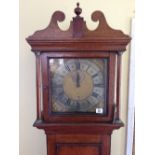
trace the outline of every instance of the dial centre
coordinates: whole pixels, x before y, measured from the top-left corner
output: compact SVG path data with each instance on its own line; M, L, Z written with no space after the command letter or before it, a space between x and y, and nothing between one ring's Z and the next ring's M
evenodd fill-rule
M67 74L64 79L64 83L63 85L65 94L71 99L74 100L82 100L88 97L92 93L93 89L93 82L92 78L89 74L85 72L80 71L78 72L79 76L78 74L79 78L78 76L79 79L77 79L77 72L72 72Z

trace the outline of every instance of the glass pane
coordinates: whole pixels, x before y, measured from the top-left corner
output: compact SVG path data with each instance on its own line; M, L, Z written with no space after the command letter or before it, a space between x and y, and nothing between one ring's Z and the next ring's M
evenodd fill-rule
M64 113L70 113L75 112L84 114L85 112L101 114L105 114L106 112L107 107L106 106L107 102L106 98L107 94L106 95L107 89L107 67L108 59L104 58L105 59L49 59L50 85L50 96L51 112Z

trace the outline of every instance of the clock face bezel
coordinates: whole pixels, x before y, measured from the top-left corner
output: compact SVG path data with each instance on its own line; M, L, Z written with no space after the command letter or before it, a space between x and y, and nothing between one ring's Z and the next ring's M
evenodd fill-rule
M103 116L107 115L107 102L108 94L107 96L108 88L107 82L108 76L108 58L48 58L48 62L49 70L48 74L49 78L49 103L49 110L51 113L51 115L76 115L74 114L83 115L103 115ZM76 60L84 65L85 63L87 66L88 72L85 71L86 73L90 72L91 67L96 67L97 70L98 68L98 74L96 73L94 73L98 75L100 73L101 78L103 78L102 84L99 88L94 86L94 83L93 83L92 84L92 91L90 95L84 99L78 100L76 101L79 102L81 109L77 110L65 111L66 112L60 111L55 111L53 110L53 106L54 94L55 94L53 89L58 89L56 88L51 88L53 87L53 83L52 80L56 80L54 76L54 74L56 74L61 76L61 80L62 79L68 76L64 76L62 77L61 73L57 74L57 70L53 71L51 71L50 64L51 59L52 61L51 65L53 62L54 64L54 60L60 61L62 60L66 62L67 64L73 62L71 63L76 63ZM94 90L94 88L99 89L101 89L103 94L102 94L101 98L99 96L99 100L101 105L92 103L91 101L87 102L89 97L93 97L92 95ZM65 94L65 88L62 84L61 89L63 90L63 94L61 96L64 94L71 102L76 102L75 99L71 99L70 97ZM95 109L92 111L91 106L87 109L84 105L83 107L85 107L85 112L83 108L82 110L82 104L84 104L88 105L88 103L91 104L92 104L93 108L95 105ZM64 75L68 75L74 72L76 72L77 71L73 69L72 71L65 71L66 74ZM101 64L99 65L104 65L102 66L106 68L99 68L95 62L98 63L100 62ZM61 101L61 103L63 107L63 103L65 108L67 107L65 104L64 98L62 103ZM92 82L93 82L93 75L91 77L90 73L89 75L92 79ZM70 92L76 96L76 94L72 91ZM70 89L71 85L70 83L68 88ZM90 79L86 79L88 80L84 82L86 83ZM78 70L83 71L85 70L80 69ZM96 95L99 95L95 93L93 93ZM61 65L59 67L63 68L61 66ZM85 93L83 92L82 92L83 94ZM102 98L103 96L103 99L100 99ZM90 99L92 100L94 98ZM59 101L59 99L56 100ZM59 69L61 68L56 68ZM59 78L58 76L57 79ZM105 74L105 78L104 76Z
M114 79L115 72L114 68L115 62L115 55L112 54L108 52L92 51L94 52L87 53L80 51L72 51L74 52L68 51L70 52L57 52L43 53L41 56L42 71L43 93L43 116L45 121L48 122L70 122L68 123L75 122L103 122L112 120L114 97L114 85L115 77ZM106 113L102 114L92 113L88 112L84 113L79 112L65 112L67 113L61 112L51 112L50 92L49 77L49 59L52 59L50 58L55 59L61 58L68 59L95 59L100 59L104 58L108 59L107 72L107 91L106 96L107 94L106 101L107 101L106 106Z

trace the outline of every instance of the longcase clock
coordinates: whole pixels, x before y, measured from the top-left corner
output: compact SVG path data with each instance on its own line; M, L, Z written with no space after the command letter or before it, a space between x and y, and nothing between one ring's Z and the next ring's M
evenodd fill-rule
M92 21L99 21L98 27L93 31L87 29L86 23L80 15L82 11L78 4L74 11L76 16L73 18L67 31L62 31L58 25L58 21L61 22L66 18L63 12L57 11L53 14L50 22L47 28L37 31L32 35L27 38L27 42L31 45L32 50L36 56L36 77L37 99L37 118L34 124L34 126L45 131L47 138L47 155L110 155L111 139L111 135L114 130L118 129L124 125L119 116L121 71L121 56L130 40L130 37L119 30L115 30L109 27L103 14L99 11L95 11L92 15Z

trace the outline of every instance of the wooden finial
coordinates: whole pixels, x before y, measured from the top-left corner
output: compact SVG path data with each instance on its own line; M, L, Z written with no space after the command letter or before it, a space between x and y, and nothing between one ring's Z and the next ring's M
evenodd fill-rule
M82 13L82 9L78 6L80 5L78 1L77 6L74 10L75 14L78 16Z

